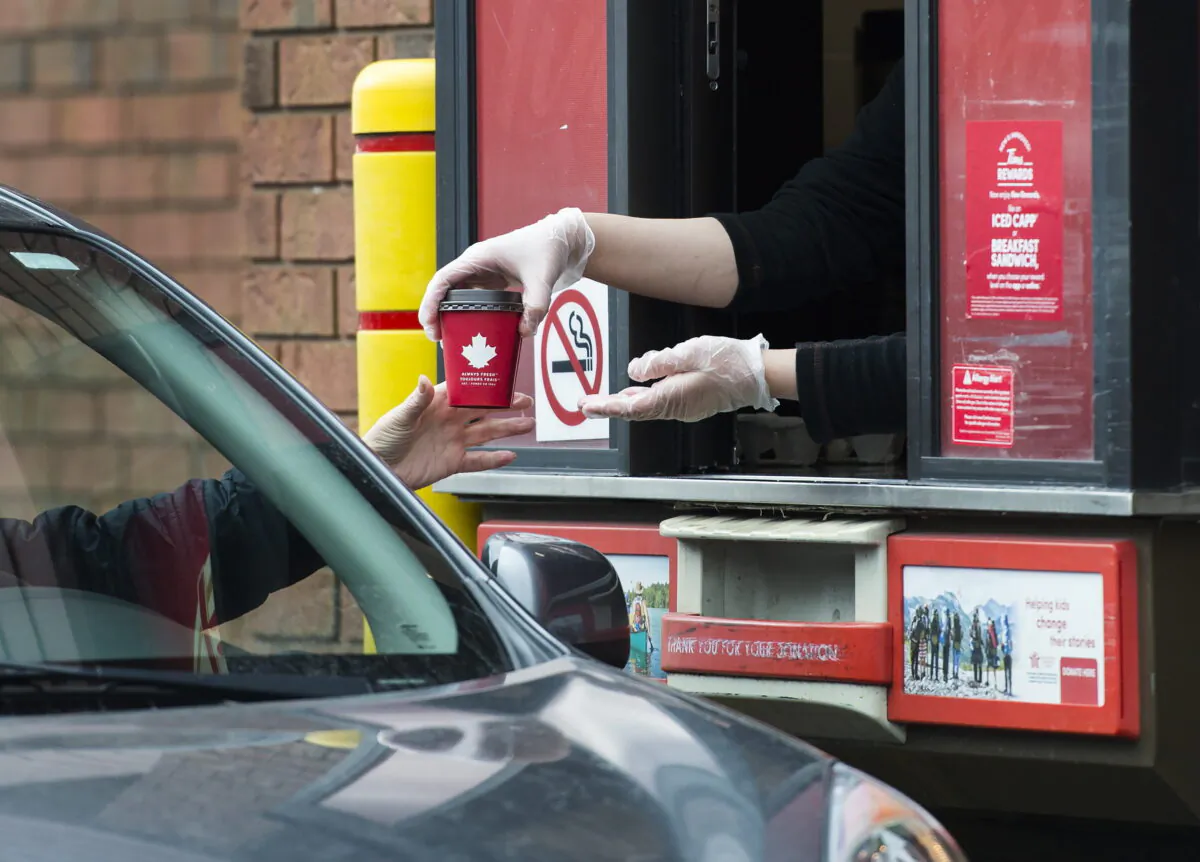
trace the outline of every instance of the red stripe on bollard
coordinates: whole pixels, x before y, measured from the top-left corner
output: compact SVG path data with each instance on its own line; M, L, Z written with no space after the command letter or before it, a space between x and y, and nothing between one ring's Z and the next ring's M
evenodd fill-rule
M435 148L435 133L419 132L402 133L366 134L356 136L356 153L423 152L433 152Z
M422 329L418 319L418 313L414 311L365 311L359 313L358 331L399 330L409 330Z

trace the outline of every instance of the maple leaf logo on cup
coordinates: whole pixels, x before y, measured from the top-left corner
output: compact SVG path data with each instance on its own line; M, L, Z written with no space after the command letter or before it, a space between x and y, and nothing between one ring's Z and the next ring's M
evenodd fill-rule
M448 398L451 406L484 409L511 407L521 347L519 326L523 311L521 295L515 291L474 288L456 288L449 290L438 308L443 334L442 347Z
M488 344L486 337L481 334L476 334L469 345L463 347L461 353L467 360L471 367L478 369L485 368L496 355L496 349Z

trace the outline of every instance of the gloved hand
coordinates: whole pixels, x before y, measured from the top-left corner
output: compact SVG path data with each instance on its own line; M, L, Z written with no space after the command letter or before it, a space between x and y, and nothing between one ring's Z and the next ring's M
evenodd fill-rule
M367 445L389 465L410 489L417 490L454 474L491 470L511 463L517 455L508 451L467 451L496 440L527 433L533 429L534 419L529 417L502 418L492 415L495 411L450 407L444 383L435 387L423 374L414 392L375 423L363 437ZM524 410L533 405L529 395L517 394L511 410Z
M447 291L455 287L476 286L493 289L523 287L524 314L521 324L521 336L532 336L548 309L551 293L557 287L566 287L580 279L595 245L595 238L580 209L567 208L520 229L476 243L436 273L428 285L419 310L419 321L432 341L441 341L438 308Z
M578 404L586 416L620 418L630 420L670 420L693 422L746 407L773 411L780 403L771 396L766 382L763 353L769 346L761 334L748 340L711 336L694 338L662 351L652 351L630 362L628 372L631 379L640 382L658 380L653 385L632 387L614 395L585 396Z

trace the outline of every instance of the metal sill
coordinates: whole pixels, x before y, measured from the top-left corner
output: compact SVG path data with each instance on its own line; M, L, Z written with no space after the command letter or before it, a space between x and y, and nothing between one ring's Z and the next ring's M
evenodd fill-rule
M1170 494L1139 494L1126 490L1054 486L1008 486L945 483L931 484L910 483L900 480L747 476L705 477L633 477L580 474L542 473L505 470L497 472L454 476L434 486L435 491L451 493L467 499L550 498L655 501L752 507L791 507L820 509L995 512L1122 517L1137 515L1161 516L1200 513L1200 493Z

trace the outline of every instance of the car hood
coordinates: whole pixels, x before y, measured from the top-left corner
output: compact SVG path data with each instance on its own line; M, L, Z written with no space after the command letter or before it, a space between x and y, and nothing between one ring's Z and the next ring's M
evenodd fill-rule
M830 760L816 750L712 706L582 660L565 659L498 678L416 693L191 709L0 720L0 861L37 862L67 858L185 860L451 860L686 860L814 859L820 857Z

